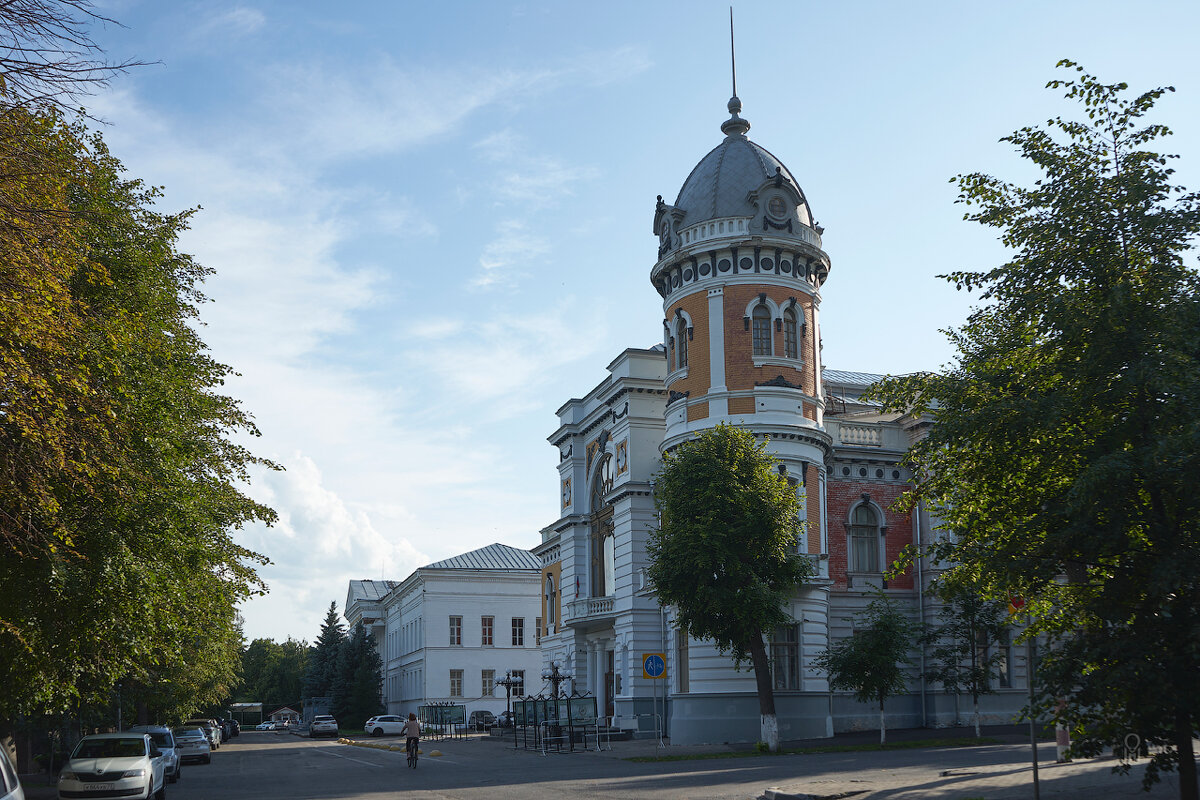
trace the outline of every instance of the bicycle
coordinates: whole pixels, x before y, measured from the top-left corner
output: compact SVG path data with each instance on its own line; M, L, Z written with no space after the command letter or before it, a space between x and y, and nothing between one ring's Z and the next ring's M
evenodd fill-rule
M418 753L418 739L414 738L408 738L407 743L407 760L409 768L413 769L417 769Z

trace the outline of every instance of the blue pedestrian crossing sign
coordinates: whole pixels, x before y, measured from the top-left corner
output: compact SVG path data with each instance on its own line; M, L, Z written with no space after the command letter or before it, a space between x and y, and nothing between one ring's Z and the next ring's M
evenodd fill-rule
M661 653L646 653L642 654L643 672L644 679L661 679L665 677L665 654Z

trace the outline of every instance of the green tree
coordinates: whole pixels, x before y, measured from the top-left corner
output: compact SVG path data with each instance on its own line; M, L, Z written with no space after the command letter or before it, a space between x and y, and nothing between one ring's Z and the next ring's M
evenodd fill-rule
M0 214L0 275L0 367L6 412L0 422L0 679L8 689L0 697L0 720L22 713L63 710L110 697L118 685L147 709L192 708L224 699L236 680L241 637L236 605L263 587L254 567L266 559L236 544L233 531L247 522L273 520L273 512L242 494L251 466L269 466L232 439L257 432L240 405L217 391L231 371L211 358L195 327L205 269L175 247L191 213L164 214L154 209L160 193L124 176L121 164L81 124L65 125L53 112L8 110L0 121L30 141L36 164L53 152L55 161L32 174L0 174L0 192L25 192L36 213Z
M303 684L303 698L309 698L330 696L338 673L339 660L346 637L346 633L336 606L336 602L331 602L319 635L310 656Z
M278 643L270 639L255 639L245 650L242 657L242 680L234 694L234 700L240 702L259 702L272 709L286 705L294 705L302 696L302 687L311 649L305 641L298 641L289 637L285 642Z
M859 702L877 704L879 711L881 745L886 743L885 703L888 698L906 692L905 666L912 666L908 653L917 636L917 627L881 592L855 619L854 631L850 636L830 646L817 657L813 665L827 672L832 689L852 691Z
M783 605L813 573L812 561L796 552L804 531L795 490L776 469L776 462L748 430L722 424L666 453L654 487L661 524L651 533L648 550L651 560L648 573L661 604L675 606L678 627L699 639L712 639L721 652L731 654L738 664L748 659L754 667L759 702L762 740L775 752L779 747L772 679L763 635L776 626L791 622Z
M929 648L927 652L930 667L923 674L927 680L941 683L947 693L958 695L965 692L972 698L972 718L976 737L980 736L979 696L993 692L992 684L1004 659L1004 654L998 646L1007 628L1006 609L999 602L987 600L972 591L940 597L939 623L927 628L921 637L922 644Z
M1089 756L1135 732L1157 748L1145 777L1149 786L1163 769L1179 769L1181 798L1198 798L1192 738L1200 716L1200 495L1193 482L1200 469L1200 288L1191 247L1200 227L1200 197L1173 184L1171 157L1151 149L1169 130L1143 119L1169 88L1130 96L1125 84L1103 84L1069 61L1061 63L1073 76L1048 83L1082 105L1082 119L1051 118L1045 127L1025 127L1004 139L1040 171L1040 179L1025 187L977 173L956 178L968 219L997 229L1012 257L999 267L947 276L961 288L977 291L984 302L951 337L959 353L946 372L888 380L877 392L887 406L931 414L937 423L909 455L921 479L915 496L927 500L954 534L936 546L932 555L949 566L943 585L978 586L992 600L1021 595L1029 601L1031 630L1052 642L1039 669L1041 708L1072 727L1073 751Z
M331 711L337 720L350 727L356 727L382 710L382 662L377 651L374 637L360 621L343 643L337 665L337 672L331 688Z

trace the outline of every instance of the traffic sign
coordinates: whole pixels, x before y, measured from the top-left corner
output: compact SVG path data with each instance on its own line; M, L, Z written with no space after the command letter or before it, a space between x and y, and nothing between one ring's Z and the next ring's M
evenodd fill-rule
M643 672L644 679L661 679L665 677L665 654L661 653L646 653L642 654Z

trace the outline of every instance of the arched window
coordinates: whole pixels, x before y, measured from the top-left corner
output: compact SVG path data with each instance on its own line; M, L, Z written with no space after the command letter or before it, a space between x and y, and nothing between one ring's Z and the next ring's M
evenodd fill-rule
M605 504L604 499L613 487L613 465L611 456L606 455L599 464L592 484L590 529L591 593L592 597L605 597L611 595L614 589L613 578L615 570L615 549L613 515L613 508L611 504Z
M799 359L799 327L797 315L794 309L789 308L785 311L783 316L784 332L785 354L786 358Z
M545 587L545 609L547 628L547 633L553 633L556 622L555 602L556 598L555 583L552 575L547 575Z
M875 573L880 572L879 543L880 535L878 514L868 503L862 502L852 511L849 529L849 540L850 568L851 572Z
M682 317L677 320L675 328L676 330L675 338L676 346L676 368L683 368L688 366L688 353L687 322Z
M764 303L754 307L752 314L753 355L767 356L772 355L772 344L770 326L770 312Z

